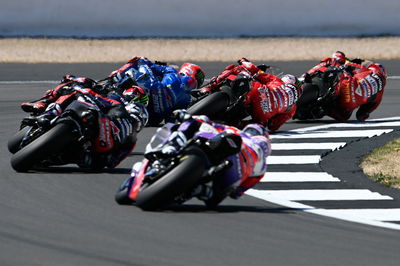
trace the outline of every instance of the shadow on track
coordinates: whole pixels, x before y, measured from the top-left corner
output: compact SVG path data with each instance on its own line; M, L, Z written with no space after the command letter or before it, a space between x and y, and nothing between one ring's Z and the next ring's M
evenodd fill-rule
M240 212L259 213L273 213L288 214L292 214L298 210L290 208L282 207L268 207L256 206L234 205L220 205L213 209L210 209L200 203L199 204L195 204L173 205L169 206L162 210L157 211L160 212L165 212L188 213L236 213Z
M55 167L37 168L31 170L26 174L33 173L47 174L58 173L63 173L61 174L69 173L73 174L76 173L80 173L101 174L122 174L129 175L131 171L131 168L118 168L108 169L108 168L96 170L94 169L88 169L70 166L63 166L59 167Z

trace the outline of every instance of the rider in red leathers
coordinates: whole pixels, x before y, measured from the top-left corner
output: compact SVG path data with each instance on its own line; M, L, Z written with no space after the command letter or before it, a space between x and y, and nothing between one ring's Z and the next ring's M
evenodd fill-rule
M271 130L274 131L278 130L285 122L292 118L296 111L296 102L299 98L301 94L301 87L296 84L296 81L292 81L296 77L289 75L282 79L276 76L260 72L252 83L252 89L246 96L245 104L252 111L250 111L253 121L261 122ZM285 83L284 79L290 82L291 83Z
M347 59L344 53L340 51L335 51L337 52L333 53L331 57L327 57L321 60L321 62L309 70L302 76L306 76L307 74L311 76L317 72L320 71L320 72L324 72L327 68L332 67L338 67L343 65L346 63Z
M238 80L248 79L250 81L249 92L245 94L244 106L249 113L252 119L245 123L258 123L262 124L272 131L276 131L288 120L292 118L296 111L296 103L302 92L297 79L292 75L285 75L282 79L277 76L263 72L268 68L265 66L257 66L246 59L242 57L239 61L239 66L232 65L228 66L220 75L212 79L209 87L203 88L203 92L214 91L221 86L222 81L227 80L234 82Z
M364 122L369 117L370 113L376 109L381 103L386 83L386 71L383 66L373 63L366 67L362 65L353 63L346 63L344 72L340 75L339 80L335 87L335 93L332 95L336 98L331 107L327 110L327 114L338 121L345 122L349 119L353 111L358 108L356 115L357 121Z
M343 52L337 51L330 57L325 58L317 65L308 71L304 76L305 80L309 79L317 72L324 72L333 69L340 69L340 73L338 77L338 81L333 85L334 91L332 94L334 100L329 102L324 108L325 114L341 122L346 122L351 116L353 111L358 108L356 115L357 120L361 122L365 121L369 116L371 112L377 108L381 102L386 82L387 74L385 69L382 65L366 60L358 59L348 60Z

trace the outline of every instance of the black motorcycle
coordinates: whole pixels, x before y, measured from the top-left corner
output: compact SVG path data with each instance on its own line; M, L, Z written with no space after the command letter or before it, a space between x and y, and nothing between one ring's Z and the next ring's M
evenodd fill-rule
M335 100L333 95L335 92L334 86L339 82L339 77L343 69L339 67L331 67L324 71L325 72L318 71L311 76L311 75L306 74L302 82L302 86L303 90L302 94L297 102L297 109L293 119L303 120L316 119L320 119L325 115L325 111Z
M101 110L96 99L92 95L88 94L75 93L72 101L61 113L50 120L45 117L41 114L37 115L33 114L23 119L19 131L9 139L8 146L9 151L13 154L11 160L11 164L14 169L19 172L24 172L36 167L44 167L52 165L62 165L71 163L75 163L79 164L78 159L87 148L87 144L101 134L100 129L100 119L105 113ZM134 138L132 139L136 140L136 132Z

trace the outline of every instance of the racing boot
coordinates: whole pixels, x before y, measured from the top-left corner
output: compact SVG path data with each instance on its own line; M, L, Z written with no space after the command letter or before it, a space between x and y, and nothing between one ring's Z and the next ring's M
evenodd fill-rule
M21 103L21 107L23 111L30 113L39 113L43 112L46 108L48 104L44 98L42 101L42 99L37 101L31 102L27 102Z
M55 90L48 90L43 96L43 97L38 100L30 102L25 102L21 104L21 107L23 111L31 113L40 113L44 112L50 103L54 102L56 93Z

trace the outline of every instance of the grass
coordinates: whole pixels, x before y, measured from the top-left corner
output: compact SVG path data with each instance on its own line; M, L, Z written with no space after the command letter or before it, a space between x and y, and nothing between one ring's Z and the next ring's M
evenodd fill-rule
M375 181L389 187L392 187L400 189L400 139L397 139L390 142L385 145L374 150L369 154L365 157L360 166L363 170L366 175Z

